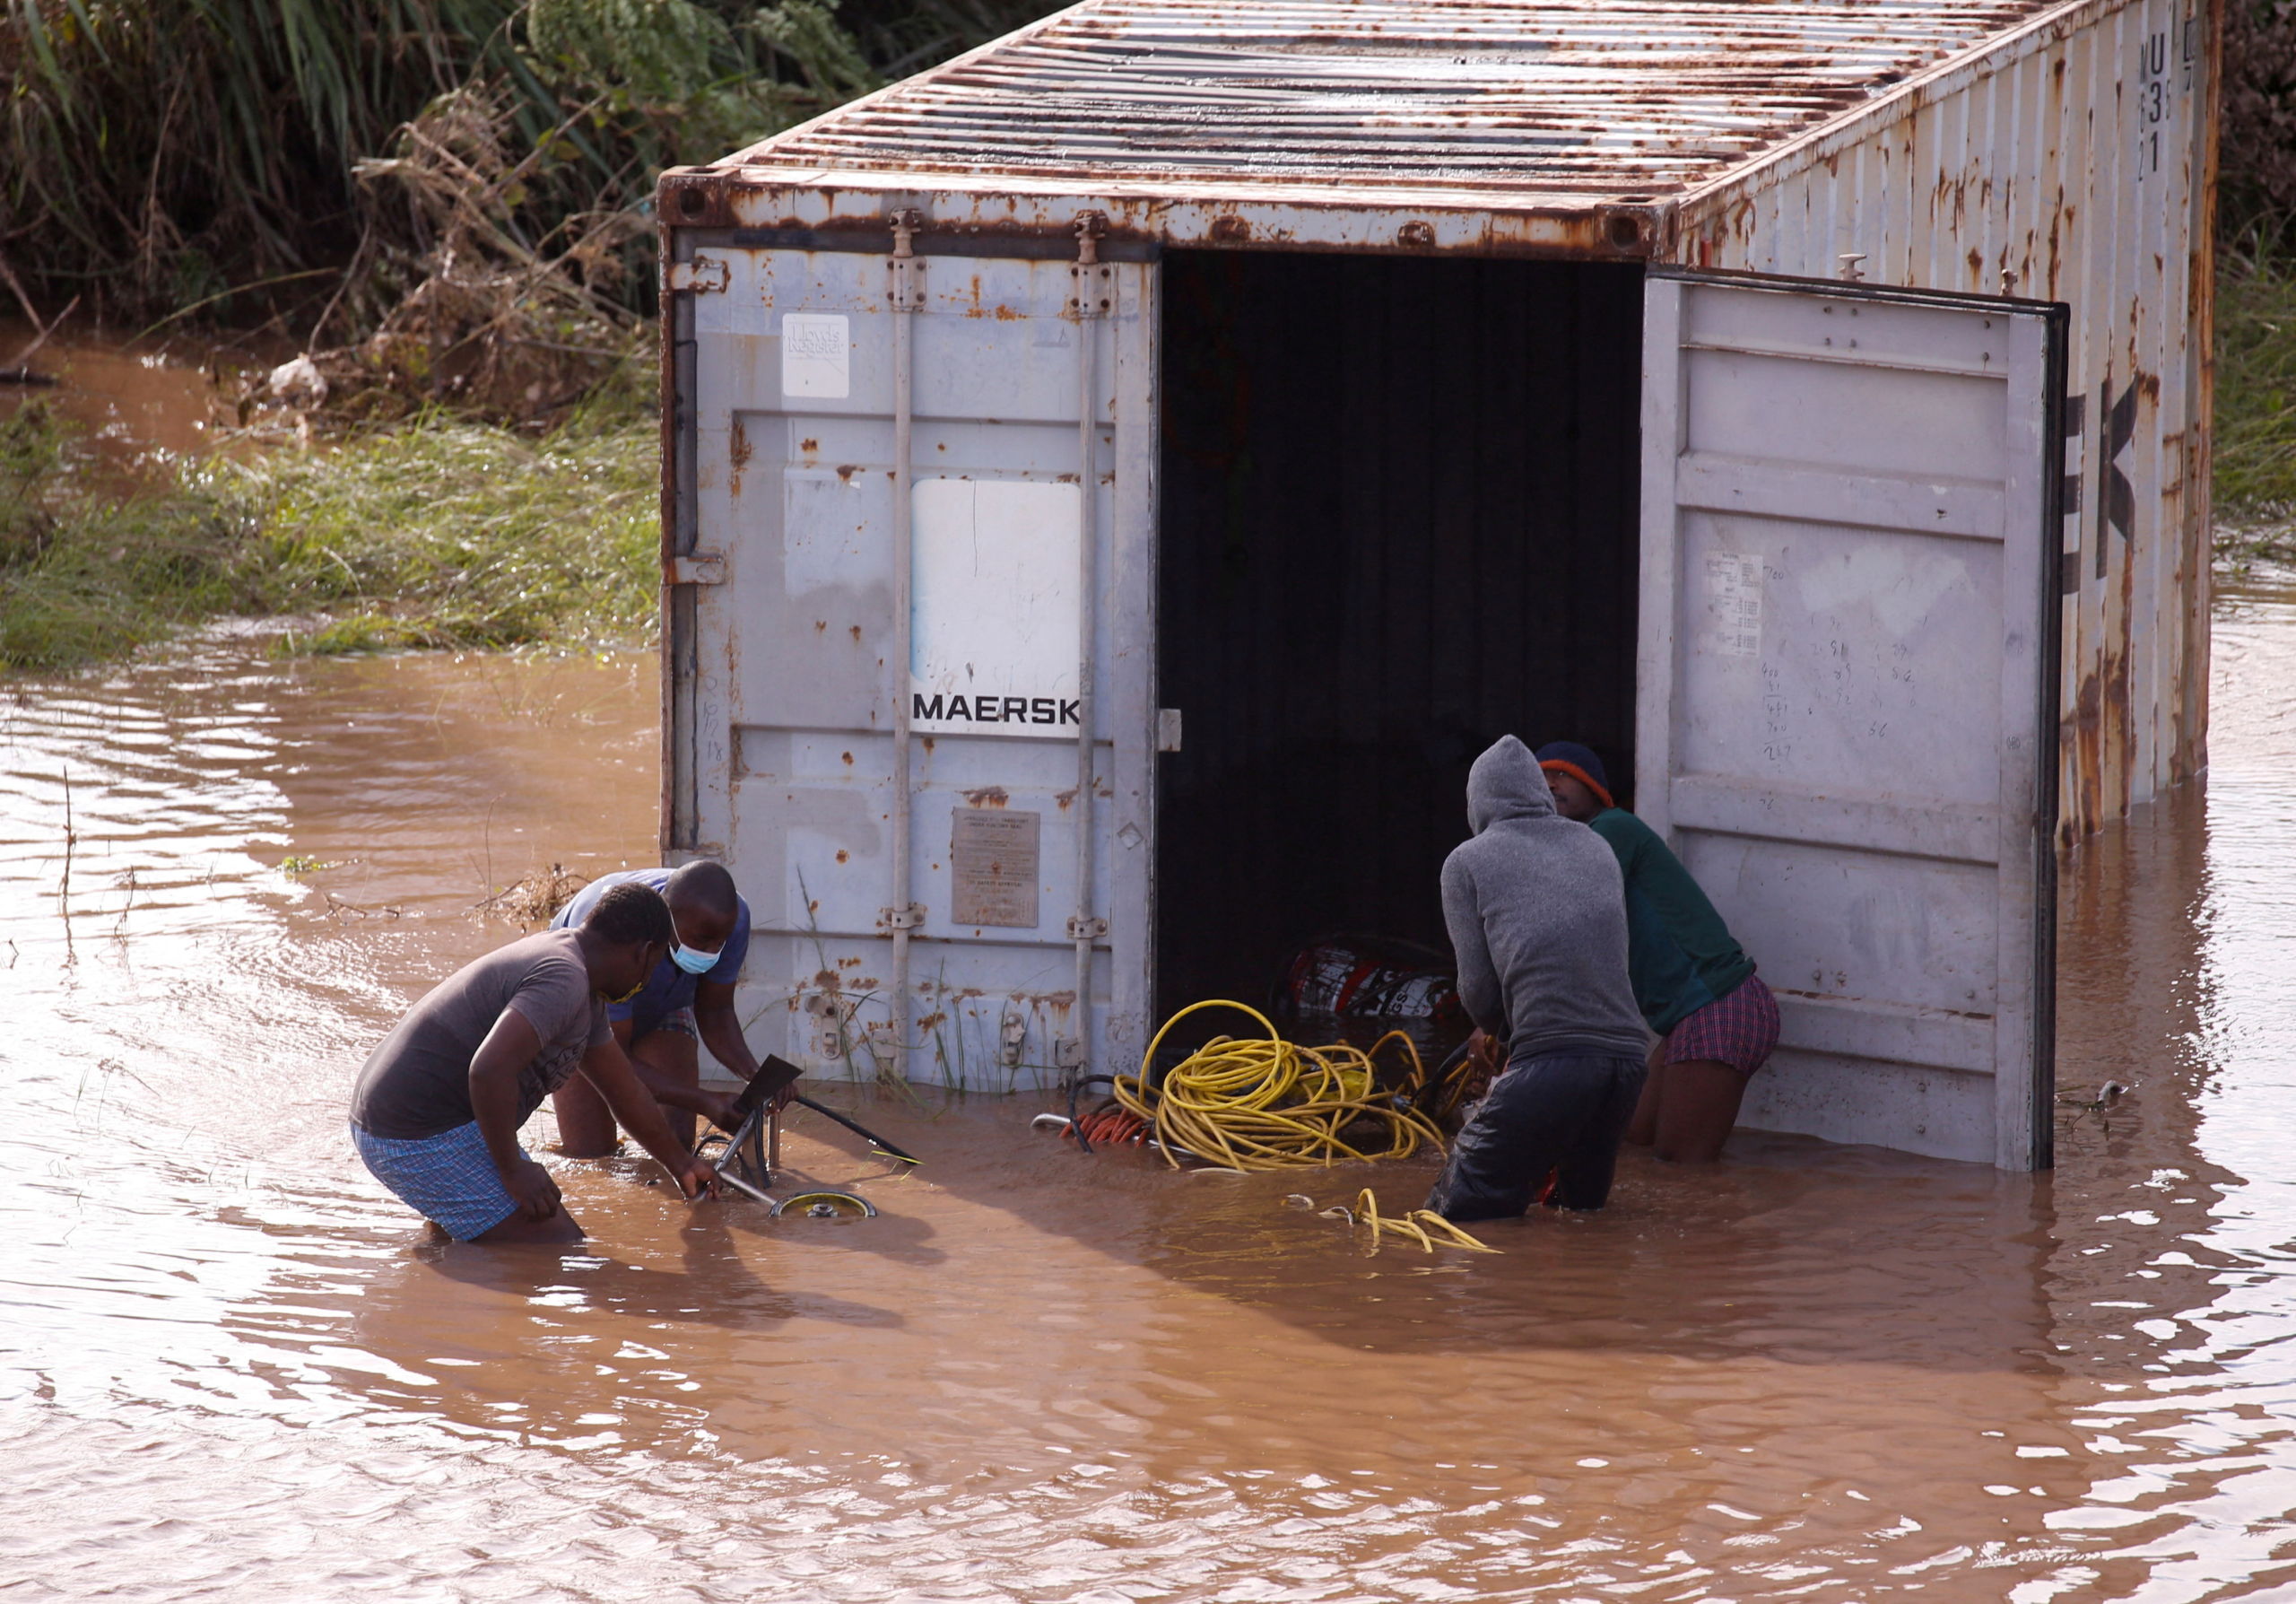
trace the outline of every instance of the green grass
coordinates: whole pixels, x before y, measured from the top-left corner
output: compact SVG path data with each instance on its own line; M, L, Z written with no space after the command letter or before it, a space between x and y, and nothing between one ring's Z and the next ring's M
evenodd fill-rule
M2277 257L2227 251L2218 281L2216 311L2213 497L2218 527L2215 545L2220 561L2296 561L2296 266Z
M37 401L0 423L0 666L14 668L57 667L118 655L191 623L242 608L253 599L239 569L255 532L247 507L194 475L153 493L118 498L91 492L82 483L68 434Z
M259 611L274 615L325 614L324 623L286 635L286 649L316 652L415 647L595 646L642 640L655 619L658 567L659 428L643 420L587 428L578 422L535 444L485 425L434 421L356 442L335 455L272 464L244 474L237 493L258 504Z
M283 451L250 463L183 465L159 483L128 494L92 487L77 467L68 436L39 409L30 407L0 426L0 667L17 671L65 669L121 655L190 625L229 615L282 619L281 651L307 654L406 648L596 647L644 642L653 626L657 580L658 430L643 416L581 416L539 441L498 428L436 417L310 451Z

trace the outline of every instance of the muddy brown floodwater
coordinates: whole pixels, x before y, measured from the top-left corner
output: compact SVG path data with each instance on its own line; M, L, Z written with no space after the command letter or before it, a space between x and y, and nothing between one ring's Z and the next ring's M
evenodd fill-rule
M1607 1214L1490 1230L1502 1258L1366 1250L1284 1197L1344 1198L1364 1176L1193 1178L1118 1155L1087 1160L1027 1129L1035 1098L913 1106L845 1094L929 1164L895 1178L811 1116L790 1138L798 1169L874 1196L876 1222L768 1221L751 1205L682 1206L628 1163L557 1166L595 1240L578 1252L439 1248L355 1164L341 1120L353 1067L408 996L510 932L470 912L484 887L553 859L587 873L651 857L654 697L643 665L403 658L282 665L226 636L86 680L0 691L0 953L11 997L0 1148L0 1593L11 1600L2204 1600L2296 1594L2296 1303L2287 1289L2296 1199L2296 591L2254 587L2222 601L2211 782L2083 848L2065 873L2062 1083L2133 1086L2110 1110L2063 1109L2057 1172L2038 1178L1754 1136L1710 1172L1630 1162ZM1415 1166L1370 1176L1390 1206L1414 1200L1429 1173Z
M292 353L276 339L227 340L152 335L138 339L65 318L23 366L57 382L43 387L0 383L0 420L33 399L42 402L80 432L100 471L115 475L138 471L152 457L195 457L206 452L239 421L235 409L215 388L214 372L265 368ZM16 354L32 344L37 330L21 319L0 317L0 368L13 367Z

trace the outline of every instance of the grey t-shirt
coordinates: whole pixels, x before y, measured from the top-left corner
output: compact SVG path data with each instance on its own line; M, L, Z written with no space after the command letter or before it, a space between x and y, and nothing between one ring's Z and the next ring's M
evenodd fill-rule
M415 1140L446 1132L474 1120L467 1080L472 1059L505 1008L515 1008L538 1033L543 1050L520 1071L518 1122L522 1125L547 1095L572 1076L587 1049L611 1038L605 1004L592 990L573 930L547 930L517 940L472 963L424 995L369 1057L355 1083L349 1116L353 1123L372 1136Z

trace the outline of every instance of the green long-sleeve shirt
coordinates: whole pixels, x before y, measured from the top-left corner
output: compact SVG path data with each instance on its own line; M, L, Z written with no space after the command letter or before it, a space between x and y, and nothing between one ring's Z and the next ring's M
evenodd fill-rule
M1656 833L1632 814L1613 806L1597 815L1589 824L1612 849L1622 871L1629 926L1629 971L1636 1002L1651 1030L1663 1035L1695 1011L1734 992L1755 970L1695 879Z

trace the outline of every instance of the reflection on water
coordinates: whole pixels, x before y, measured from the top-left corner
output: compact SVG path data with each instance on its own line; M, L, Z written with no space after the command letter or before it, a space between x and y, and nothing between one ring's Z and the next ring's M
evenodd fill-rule
M114 470L129 469L149 456L196 457L211 449L222 433L239 423L238 413L217 388L216 375L266 367L282 357L277 342L194 339L183 336L126 338L123 332L95 329L78 318L65 320L24 365L56 382L40 387L0 383L0 419L29 400L39 399L83 435L100 466ZM21 319L0 318L0 368L13 368L17 353L31 345L37 331Z
M1493 1230L1503 1259L1361 1252L1334 1224L1284 1203L1298 1178L1178 1177L1125 1155L1088 1159L1026 1130L1029 1101L869 1104L865 1118L931 1162L897 1178L818 1120L795 1128L796 1166L876 1198L874 1223L768 1222L744 1205L683 1206L632 1164L560 1166L570 1204L596 1234L578 1253L435 1247L351 1158L340 1115L354 1065L406 996L509 932L469 911L488 888L554 859L587 873L648 857L655 793L651 675L640 666L393 659L279 666L228 640L97 680L22 688L0 705L0 947L15 995L0 1143L0 1571L18 1597L887 1599L2193 1599L2265 1596L2296 1582L2287 1549L2295 1313L2277 1290L2296 1218L2281 1134L2296 1126L2296 598L2260 591L2223 605L2213 781L2082 850L2064 886L2063 1083L2085 1100L2108 1079L2134 1088L2100 1109L2065 1104L2057 1174L2038 1180L1782 1138L1743 1138L1718 1172L1629 1163L1610 1213ZM1415 1167L1375 1178L1391 1204L1426 1185ZM1361 1184L1352 1174L1310 1184L1319 1204Z

